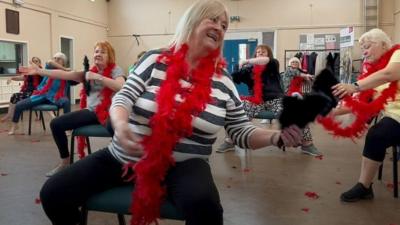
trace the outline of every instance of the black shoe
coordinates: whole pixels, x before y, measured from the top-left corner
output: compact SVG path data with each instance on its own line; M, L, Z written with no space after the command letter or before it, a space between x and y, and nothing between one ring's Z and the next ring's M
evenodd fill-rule
M372 188L372 183L369 188L365 188L364 185L358 182L356 185L346 192L342 193L340 197L341 200L345 202L355 202L361 199L372 199L374 196Z

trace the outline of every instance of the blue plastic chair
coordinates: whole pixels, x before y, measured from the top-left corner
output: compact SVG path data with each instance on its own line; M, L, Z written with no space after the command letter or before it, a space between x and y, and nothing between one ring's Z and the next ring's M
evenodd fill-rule
M103 126L99 124L95 124L97 125L89 125L81 127L78 128L73 130L71 136L71 142L70 159L70 163L72 164L74 160L74 156L75 138L77 136L84 136L86 139L87 146L88 150L88 154L91 154L91 149L89 137L112 137L112 134Z
M134 189L134 185L126 185L124 186L116 187L105 191L95 195L90 198L82 208L82 212L81 225L86 225L87 221L88 211L97 211L117 214L118 216L119 225L126 225L124 215L130 215L131 213L129 209L133 200L131 194ZM173 203L168 200L166 200L162 205L160 210L161 218L168 219L184 221L184 217L182 213L177 209Z
M37 112L38 110L39 112L39 119L41 120L42 124L43 130L46 130L46 128L44 120L43 111L49 111L54 112L56 116L59 116L59 109L60 109L57 105L51 104L43 104L35 106L31 108L30 107L29 116L29 122L28 135L31 135L32 114L33 111Z
M261 111L257 114L256 114L254 118L259 119L268 119L272 125L272 120L274 119L278 119L272 111L263 110Z

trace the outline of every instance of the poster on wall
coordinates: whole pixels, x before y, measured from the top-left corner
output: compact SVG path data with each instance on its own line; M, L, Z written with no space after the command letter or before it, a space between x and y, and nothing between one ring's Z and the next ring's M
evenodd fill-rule
M340 32L340 48L350 47L354 46L354 31L353 27L346 27L348 28L341 29Z
M336 33L332 34L301 34L300 37L299 48L300 50L327 49L338 49L340 45L339 41L340 39L340 35L339 33Z

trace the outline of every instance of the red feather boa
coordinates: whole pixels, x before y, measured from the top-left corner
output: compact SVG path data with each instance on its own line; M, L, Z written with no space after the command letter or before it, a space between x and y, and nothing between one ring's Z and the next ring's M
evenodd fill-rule
M95 111L94 111L96 115L99 122L103 125L104 125L109 115L109 111L108 111L111 104L111 97L113 93L113 91L109 88L104 86L100 94L102 98L101 103L96 106ZM81 136L77 136L77 146L79 157L80 158L86 157L85 156L85 154L84 149L87 145L85 137ZM87 106L87 96L84 88L83 86L80 92L80 109L85 109ZM112 78L112 70L114 69L115 65L116 64L109 64L104 70L102 75L107 78L113 79ZM98 68L94 66L89 70L94 73L98 73Z
M254 85L253 89L254 95L252 96L241 96L241 99L249 101L257 105L263 103L262 92L262 81L261 76L266 67L266 65L254 65L253 68L253 75Z
M320 117L316 120L321 123L327 131L332 131L335 136L354 138L359 138L365 131L368 128L367 123L370 119L378 114L384 107L390 99L394 100L398 89L397 80L390 83L388 88L384 89L378 97L371 101L373 99L375 92L373 89L363 91L356 97L346 96L343 100L345 106L350 108L356 118L352 124L346 127L341 127L341 124L337 122L331 117ZM358 77L358 81L386 67L389 62L392 55L396 50L400 49L400 45L396 45L378 59L375 63L362 65L367 69L364 73Z
M212 101L211 92L212 77L216 74L220 75L225 64L220 57L220 49L216 50L206 57L202 58L196 68L190 71L187 63L185 59L188 49L188 45L183 45L178 51L174 53L174 48L164 52L158 59L158 61L167 65L166 77L156 95L157 111L150 120L150 126L152 131L151 135L145 137L143 141L144 151L144 155L140 161L135 164L131 163L124 166L125 173L131 169L135 171L133 177L129 179L135 179L135 191L132 193L134 201L131 207L132 216L131 225L148 225L154 222L157 224L157 219L160 215L160 208L165 196L165 187L161 186L169 167L174 165L175 162L172 153L175 146L182 137L186 137L192 135L192 122L193 118L205 110L206 104ZM180 80L188 80L192 85L186 88L181 86ZM177 103L176 99L179 94L183 102Z
M303 94L301 89L304 79L300 76L295 76L291 81L287 93L288 96L292 96L292 94L297 92L298 93Z
M20 92L25 92L27 90L29 83L29 77L30 76L27 75L23 76L23 83L20 89ZM33 75L32 78L32 85L35 90L40 83L41 77L40 75L39 75ZM41 69L42 69L42 66L39 65L38 67Z
M49 78L48 79L45 86L40 90L35 90L32 95L42 95L47 93L52 86L55 79ZM65 96L65 89L66 81L64 80L59 80L60 82L60 86L58 90L54 96L55 101L56 100L60 100L59 99Z

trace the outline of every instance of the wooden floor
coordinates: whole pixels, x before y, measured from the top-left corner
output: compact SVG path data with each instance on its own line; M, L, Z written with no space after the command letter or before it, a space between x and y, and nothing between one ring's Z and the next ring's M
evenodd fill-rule
M238 150L223 154L213 153L210 161L214 172L214 177L219 189L224 209L224 225L341 225L345 224L360 225L400 225L400 200L393 198L393 191L390 187L392 177L390 160L387 156L384 169L383 181L374 181L375 200L369 201L364 201L356 203L343 203L339 201L339 195L344 191L354 185L359 175L361 150L363 145L363 139L354 143L348 140L334 139L317 125L313 125L312 130L316 145L325 155L320 159L302 154L298 149L289 149L285 152L273 147L254 151L246 157L243 151ZM43 183L47 178L43 175L57 164L58 153L49 131L44 132L39 122L35 121L33 127L33 132L31 136L21 134L13 136L7 136L8 123L0 123L0 225L51 225L39 204L35 200ZM106 225L117 224L116 215L101 213L89 213L89 225ZM95 150L108 144L109 139L91 139ZM319 195L319 199L311 199L305 196L305 192L314 192ZM20 131L27 133L27 113L24 121L20 126ZM167 225L176 225L184 223L164 220L160 224ZM221 142L224 134L222 130L214 147L215 149ZM49 121L47 114L45 119Z

